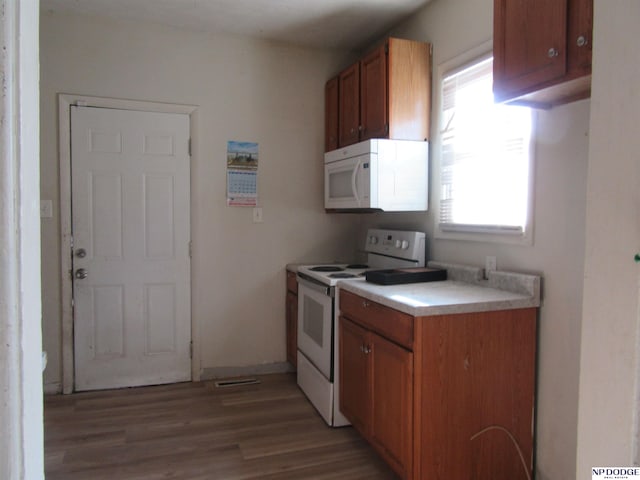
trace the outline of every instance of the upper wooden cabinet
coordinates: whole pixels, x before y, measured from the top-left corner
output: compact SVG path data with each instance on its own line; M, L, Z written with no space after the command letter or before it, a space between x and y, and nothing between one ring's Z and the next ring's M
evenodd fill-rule
M509 0L494 0L494 92L496 101L525 104L536 107L547 108L590 96L592 36L593 0L525 0L516 2Z
M359 135L360 81L360 64L356 63L339 74L339 91L338 95L339 99L338 117L339 143L338 147L358 143Z
M388 105L390 96L388 86L387 68L388 44L385 44L370 53L360 61L360 141L372 138L387 138L389 125Z
M405 140L425 140L429 139L431 98L431 45L421 42L392 38L387 38L385 42L368 53L360 60L341 72L338 77L338 146L334 148L329 140L331 133L327 129L325 147L328 151L372 138L387 138ZM325 124L329 126L335 103L329 96L333 94L332 78L327 84L325 93L326 111Z
M327 82L325 88L325 151L330 151L338 148L338 93L339 77L336 76Z

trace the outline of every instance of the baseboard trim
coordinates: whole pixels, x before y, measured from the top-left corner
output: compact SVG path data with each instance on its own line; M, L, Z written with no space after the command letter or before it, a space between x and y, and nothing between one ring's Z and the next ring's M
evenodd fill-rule
M235 377L251 375L259 375L294 372L293 366L287 362L277 362L275 363L233 367L221 367L205 368L201 370L200 380L209 380L223 378Z
M47 395L58 394L62 393L62 386L60 382L55 382L53 383L47 383L43 385L43 393Z

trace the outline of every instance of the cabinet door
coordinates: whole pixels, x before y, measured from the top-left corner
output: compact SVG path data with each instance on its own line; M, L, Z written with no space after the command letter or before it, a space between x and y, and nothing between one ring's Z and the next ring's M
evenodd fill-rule
M445 478L507 480L525 480L533 476L533 453L536 347L536 309L527 309L472 313L424 317L420 334L421 358L416 360L421 371L419 387L423 390L415 410L420 412L420 444L416 450L421 456L421 466L416 478Z
M567 47L568 51L567 70L573 77L591 74L592 44L593 16L593 0L569 0L568 7L569 13Z
M427 140L430 136L431 86L431 45L426 43L394 38L388 38L387 73L388 138L407 140Z
M403 478L407 478L412 471L413 429L413 353L371 332L367 346L369 351L371 374L371 418L370 437L372 443L397 473Z
M339 77L334 77L327 82L325 88L325 150L326 152L334 150L338 148L338 127L339 87Z
M367 436L370 423L370 406L368 357L364 348L367 343L367 331L343 317L340 317L339 363L340 373L340 409L345 416L363 435Z
M366 140L372 138L386 138L388 134L388 102L387 57L386 45L383 45L362 59L360 63L360 86L361 90L360 117L362 129L360 135L360 140Z
M507 98L512 94L530 92L534 87L564 76L567 64L567 0L530 0L524 1L502 0L494 0L494 91L498 100Z
M338 122L339 134L339 147L350 145L358 142L359 138L360 112L360 92L359 63L356 63L342 72L339 76L339 118Z
M286 337L287 361L297 368L297 320L298 314L297 310L298 306L298 296L290 291L287 291L286 300Z

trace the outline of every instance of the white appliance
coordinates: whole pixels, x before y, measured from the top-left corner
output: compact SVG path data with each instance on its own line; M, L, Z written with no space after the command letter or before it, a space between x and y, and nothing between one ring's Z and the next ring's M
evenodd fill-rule
M377 229L368 229L365 245L367 256L367 264L328 264L299 266L297 271L298 285L298 324L297 383L330 427L350 424L339 410L339 363L338 332L339 294L340 282L357 281L364 281L364 273L368 270L407 267L424 267L426 259L426 233L419 232Z
M340 210L426 211L428 207L428 142L422 141L372 139L329 152L325 153L325 209Z

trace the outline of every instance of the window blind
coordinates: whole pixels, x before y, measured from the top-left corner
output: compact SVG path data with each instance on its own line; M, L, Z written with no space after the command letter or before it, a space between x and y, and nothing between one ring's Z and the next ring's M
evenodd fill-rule
M445 75L442 80L441 145L440 178L441 182L439 222L441 230L486 232L522 234L526 227L529 192L529 157L531 137L532 114L529 108L494 104L492 89L492 58L484 59Z

